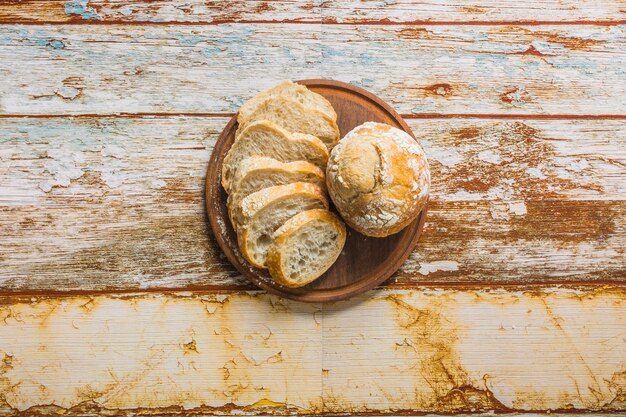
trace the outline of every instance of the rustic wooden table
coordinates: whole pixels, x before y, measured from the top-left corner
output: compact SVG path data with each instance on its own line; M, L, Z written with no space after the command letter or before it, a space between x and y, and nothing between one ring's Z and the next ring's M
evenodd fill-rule
M623 0L319 1L3 0L0 11L0 415L106 415L148 414L205 415L321 413L394 414L533 411L605 412L626 410L626 44L626 4ZM387 284L351 301L328 304L301 304L258 292L227 264L208 231L203 202L204 177L212 146L230 116L251 93L285 79L330 78L353 83L379 95L401 112L424 146L431 161L434 193L425 232L413 255Z

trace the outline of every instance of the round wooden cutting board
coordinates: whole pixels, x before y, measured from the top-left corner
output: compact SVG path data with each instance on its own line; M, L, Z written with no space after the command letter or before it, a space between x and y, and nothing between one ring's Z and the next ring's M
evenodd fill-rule
M210 159L206 183L206 204L209 220L217 242L231 263L243 274L260 287L270 292L287 298L308 302L321 302L345 299L370 289L381 283L392 275L407 258L417 243L425 222L427 205L422 211L417 219L400 233L384 238L367 237L347 227L348 232L345 247L335 264L319 279L306 286L294 289L285 287L275 283L267 271L252 267L242 256L237 245L237 238L228 218L227 195L221 186L221 170L223 159L233 143L237 124L235 115L227 125L218 139ZM367 121L383 122L399 128L414 136L403 120L390 106L374 95L364 90L342 82L327 80L303 80L298 82L325 97L333 106L338 116L337 122L342 137L355 127Z

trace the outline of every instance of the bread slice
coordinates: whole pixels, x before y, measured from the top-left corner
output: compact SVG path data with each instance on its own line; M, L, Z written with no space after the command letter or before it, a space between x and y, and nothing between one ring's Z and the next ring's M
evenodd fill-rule
M275 186L258 191L244 198L235 212L230 218L234 220L233 225L237 232L239 247L244 257L254 266L258 268L266 268L267 251L272 241L272 236L275 231L288 220L300 212L316 208L328 208L328 202L322 189L314 184L298 182L291 184Z
M314 136L298 133L290 133L273 122L265 120L260 120L251 123L241 132L224 159L222 167L222 184L225 190L230 193L231 183L242 161L252 156L267 156L283 162L288 162L300 160L309 162L324 170L328 159L328 151L322 142Z
M241 200L249 195L262 189L278 185L282 185L300 182L305 182L312 183L324 190L326 189L324 172L318 167L308 162L302 161L297 161L284 163L272 158L253 156L242 161L232 181L231 188L231 193L228 197L228 207L237 206Z
M276 96L286 96L299 102L305 107L318 110L325 114L333 120L337 121L337 115L331 104L322 96L309 90L309 89L302 85L294 83L288 79L271 88L260 92L253 97L245 102L241 107L239 111L238 120L239 124L245 124L260 104L267 99Z
M292 132L299 132L309 134L318 137L326 146L330 151L339 140L339 130L336 122L330 117L318 110L305 107L304 105L295 99L284 96L271 97L260 103L244 122L240 123L240 127L238 131L242 131L251 123L258 120L268 120L273 122Z
M273 242L269 249L266 262L270 273L276 282L288 287L301 287L315 280L328 270L340 255L346 240L346 230L344 224L333 214L327 210L319 209L314 209L299 213L277 229L273 236Z

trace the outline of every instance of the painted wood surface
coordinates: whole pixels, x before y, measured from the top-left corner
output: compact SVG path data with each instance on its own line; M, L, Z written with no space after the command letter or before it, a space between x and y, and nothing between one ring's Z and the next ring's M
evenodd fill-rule
M568 22L577 23L583 20L617 22L626 20L626 13L620 1L581 1L565 0L547 1L535 0L522 2L510 0L501 1L489 0L479 0L470 2L438 0L424 1L396 0L392 1L386 0L371 1L357 0L348 1L328 0L216 1L172 1L152 0L148 2L137 0L114 1L106 0L0 0L0 22L14 22L105 23L117 22L152 23L194 22L209 23L234 22L294 22L320 22L331 23L354 22L360 23L383 22L405 23L410 22L457 22L461 23L481 21L492 22Z
M196 117L82 118L17 118L0 120L0 209L0 224L4 237L0 242L0 286L6 290L60 290L182 288L188 286L249 285L228 263L210 235L204 212L204 178L213 144L228 119ZM598 281L624 282L626 278L626 131L625 121L558 121L436 120L408 120L431 160L433 197L425 232L417 248L390 283L401 285L429 282L508 283Z
M365 23L373 21L382 21L392 23L403 23L452 21L456 23L473 22L567 22L578 23L582 20L596 21L623 22L626 17L626 11L620 2L600 1L551 0L547 1L538 0L508 1L491 0L467 1L432 0L426 1L404 0L326 0L322 7L323 21L329 23Z
M526 417L528 411L602 414L626 410L626 193L626 101L624 38L626 8L621 1L386 1L272 1L0 0L0 416L177 415L397 414L499 412ZM255 91L281 80L324 77L351 82L381 96L407 117L430 158L434 181L429 222L418 249L386 286L349 302L306 306L253 291L221 255L207 230L202 198L206 165L216 136L241 103ZM201 292L168 292L158 288L201 288Z
M452 114L607 115L623 117L626 93L624 78L624 26L587 25L583 26L435 26L280 24L227 24L200 26L147 26L110 25L88 26L5 25L0 27L0 114L10 114L225 113L232 113L254 92L273 85L282 79L331 78L356 84L379 95L403 114L428 115L434 113Z
M321 305L300 304L259 293L204 294L200 293L73 296L51 299L46 297L0 298L0 400L8 414L52 404L55 411L72 408L132 409L199 412L210 414L289 414L361 412L379 413L544 410L617 410L624 406L626 383L626 315L624 289L604 287L595 289L515 291L379 290L350 301Z

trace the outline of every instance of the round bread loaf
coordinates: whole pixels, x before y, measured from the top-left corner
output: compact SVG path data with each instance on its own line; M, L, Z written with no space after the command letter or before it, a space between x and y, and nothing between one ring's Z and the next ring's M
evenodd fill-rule
M327 167L327 186L329 194L342 217L352 228L367 236L384 237L398 232L415 220L428 200L430 185L430 172L424 151L415 139L400 129L381 123L367 122L350 131L332 150Z

